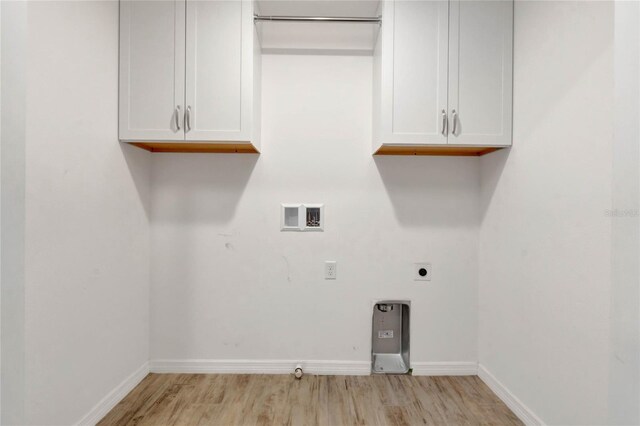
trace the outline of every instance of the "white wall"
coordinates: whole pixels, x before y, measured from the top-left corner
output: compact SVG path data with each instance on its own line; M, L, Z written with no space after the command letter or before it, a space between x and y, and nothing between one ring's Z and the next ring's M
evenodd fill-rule
M476 333L479 160L474 158L372 157L370 152L371 130L372 57L264 55L263 60L263 153L259 156L236 155L154 154L152 161L152 224L151 359L330 360L370 361L371 301L379 298L412 299L412 362L476 361ZM326 204L326 225L324 233L282 233L279 229L280 202L317 202ZM431 261L435 267L431 283L414 283L412 262ZM338 280L326 282L323 277L324 260L337 260Z
M0 424L18 424L23 421L24 411L24 355L25 345L24 324L25 320L24 303L24 278L25 186L25 80L24 76L26 63L24 51L26 40L26 5L22 2L1 2L0 6L2 18L1 73L1 115L0 122L1 203L1 240L0 274L1 286L0 296L1 326L1 376L0 385L2 412Z
M613 151L613 189L612 242L611 332L609 405L609 424L640 424L640 216L640 23L640 4L636 2L620 2L615 3L615 55L614 59L615 73L615 123Z
M149 228L147 215L149 154L135 148L121 147L117 140L118 3L112 1L71 2L27 2L26 173L25 304L26 326L26 422L30 424L70 424L78 421L100 400L148 360Z
M479 362L547 424L605 424L608 419L609 309L611 290L611 220L604 212L611 208L612 190L613 81L613 2L553 2L521 1L515 7L514 139L512 151L495 153L482 158L482 221L480 229L479 286Z

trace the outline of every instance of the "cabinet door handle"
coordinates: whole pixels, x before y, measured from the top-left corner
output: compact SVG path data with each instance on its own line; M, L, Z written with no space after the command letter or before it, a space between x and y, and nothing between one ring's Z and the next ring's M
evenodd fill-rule
M179 131L181 130L180 121L180 114L181 108L179 104L175 109L175 123L177 131Z
M191 107L189 106L187 106L185 120L185 124L186 132L189 132L191 129Z
M442 125L441 134L444 136L446 136L448 131L448 120L446 110L443 109L442 112Z
M457 128L458 114L455 109L451 111L453 112L452 113L452 135L456 135Z

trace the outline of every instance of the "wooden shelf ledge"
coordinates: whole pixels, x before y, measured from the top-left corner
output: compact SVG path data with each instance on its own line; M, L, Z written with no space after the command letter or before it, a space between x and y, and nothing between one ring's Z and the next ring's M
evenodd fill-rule
M460 146L433 146L383 145L373 155L413 155L436 156L481 156L504 148L501 147L488 147Z
M130 144L154 153L232 153L257 154L261 153L250 143L212 143L208 142L196 143L162 142L129 142Z

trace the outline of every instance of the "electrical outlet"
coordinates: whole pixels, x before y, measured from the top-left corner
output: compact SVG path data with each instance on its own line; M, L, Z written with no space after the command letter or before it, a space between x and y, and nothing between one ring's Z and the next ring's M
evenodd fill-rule
M432 268L430 263L415 263L414 266L414 281L431 281Z
M335 280L337 276L337 262L335 261L325 261L325 279L328 280Z

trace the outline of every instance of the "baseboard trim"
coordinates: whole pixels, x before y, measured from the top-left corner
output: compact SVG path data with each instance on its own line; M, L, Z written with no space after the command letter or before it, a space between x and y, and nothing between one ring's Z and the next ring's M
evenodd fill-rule
M412 362L411 366L413 370L413 375L418 376L473 376L478 374L478 364L475 362Z
M305 373L317 375L370 375L371 363L367 361L349 361L309 360L305 361L287 360L221 360L199 359L160 359L150 361L150 373L196 373L219 374L292 374L297 364L301 364Z
M150 373L174 373L237 374L291 374L297 364L301 364L305 373L317 375L371 375L371 365L369 361L308 360L304 361L288 360L224 360L202 359L158 359L150 361ZM478 366L476 362L412 362L413 374L417 376L478 375Z
M130 392L149 374L149 363L145 362L144 364L112 390L83 417L80 421L76 423L79 426L94 426L110 411Z
M519 399L504 385L483 366L479 364L478 369L478 375L483 382L508 406L525 425L530 426L540 426L545 425L543 421Z

